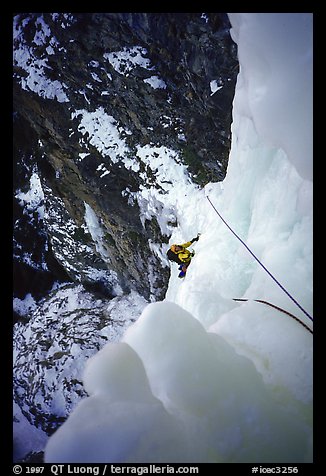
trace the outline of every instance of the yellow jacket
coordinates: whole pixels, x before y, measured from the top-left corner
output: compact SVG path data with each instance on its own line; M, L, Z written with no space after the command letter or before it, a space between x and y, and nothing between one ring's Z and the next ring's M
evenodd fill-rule
M189 263L191 259L192 255L190 251L187 248L193 243L190 241L183 244L177 245L172 245L170 248L173 252L177 254L181 262L185 263ZM182 248L182 250L175 250L175 246L183 247Z

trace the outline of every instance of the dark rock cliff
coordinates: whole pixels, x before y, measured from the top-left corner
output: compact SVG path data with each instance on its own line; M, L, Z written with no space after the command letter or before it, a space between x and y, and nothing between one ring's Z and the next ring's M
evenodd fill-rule
M235 45L230 38L228 16L221 13L57 13L20 13L14 17L14 293L15 324L14 329L14 399L20 410L15 415L16 426L25 417L32 426L50 434L62 423L85 393L82 387L81 376L85 361L108 341L118 340L128 326L137 319L147 302L164 298L170 276L163 249L179 219L173 200L165 200L181 178L180 192L185 183L201 187L210 181L222 181L226 173L230 143L231 110L238 65ZM26 456L18 435L14 445L17 461ZM26 460L33 461L35 451L41 459L39 445ZM176 180L173 173L182 170Z
M231 108L237 72L236 48L230 37L228 16L220 13L83 13L78 14L22 13L14 18L14 98L15 190L26 192L33 173L37 172L43 191L42 204L45 213L40 217L35 210L30 211L28 220L22 203L17 200L14 205L16 250L15 271L16 295L22 298L29 291L44 293L54 279L81 282L87 286L96 284L108 297L117 294L117 287L123 291L136 290L147 299L159 299L164 296L169 271L150 249L149 241L160 243L168 241L168 236L163 234L154 215L142 222L137 200L131 200L126 191L136 193L140 187L157 186L154 173L139 160L136 148L151 144L167 147L177 152L181 160L187 165L193 181L201 185L209 181L220 181L225 176L230 145ZM96 128L91 131L81 121L84 112L100 111L111 119L125 145L125 155L138 164L138 168L123 166L110 136L102 149L95 143ZM102 233L101 250L85 226L85 209L95 215ZM32 266L23 257L24 252L34 262ZM211 80L219 90L215 94L210 86ZM98 128L104 126L98 116Z

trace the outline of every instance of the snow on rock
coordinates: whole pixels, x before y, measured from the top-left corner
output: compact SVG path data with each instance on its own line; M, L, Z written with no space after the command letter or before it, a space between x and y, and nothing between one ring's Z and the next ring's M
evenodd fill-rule
M20 407L14 402L14 413L13 432L14 436L13 441L13 460L18 461L25 457L29 453L34 453L43 451L45 445L48 439L47 433L31 424L22 413Z
M102 284L108 294L118 295L122 293L121 287L116 272L108 268L108 253L104 245L103 232L98 220L90 206L84 203L85 209L84 217L85 223L79 227L69 214L63 200L55 195L51 189L45 185L43 185L46 212L44 214L44 218L47 228L50 232L51 246L54 254L58 262L62 264L72 278L78 282L83 281L87 283L91 283L98 282ZM94 247L104 260L100 264L98 255L95 254ZM89 240L92 237L94 241ZM96 259L98 261L95 266Z
M33 297L29 292L25 297L24 299L14 298L13 303L13 307L14 311L18 313L19 315L23 316L27 314L32 310L36 309L37 305L34 298Z
M44 215L44 208L43 204L44 196L40 179L36 169L32 174L30 178L30 187L28 191L24 192L20 190L17 190L15 196L19 201L22 206L26 209L26 213L36 211L38 215L39 219L43 219Z
M168 223L174 220L178 209L178 203L180 199L194 191L196 191L199 187L192 183L191 178L186 166L180 162L179 156L177 152L164 146L157 147L152 144L148 144L144 146L137 146L137 155L146 168L151 170L153 178L151 183L144 173L140 174L144 181L144 185L140 185L140 191L129 193L131 197L137 200L140 210L140 217L143 223L148 219L155 216L160 226L161 232L167 236L171 234L171 227Z
M154 69L150 65L150 60L146 58L147 52L146 48L139 46L135 46L131 48L124 47L123 50L108 53L104 53L103 57L108 60L113 67L118 73L123 75L128 76L133 69L137 66L147 69Z
M127 129L123 129L112 116L105 113L103 107L99 107L93 112L89 112L85 110L76 110L71 115L72 119L81 117L78 129L83 135L88 134L89 138L89 143L95 147L104 157L109 155L113 163L123 160L127 155L128 149L124 137L131 133ZM131 168L136 165L136 171L138 170L137 165L130 161L130 166Z
M14 25L13 36L15 44L14 53L14 65L24 70L26 74L20 76L21 87L28 91L32 91L40 96L44 98L57 100L59 102L70 102L64 90L68 88L65 83L61 83L58 79L49 79L49 73L52 69L48 63L48 56L55 54L55 49L60 48L57 39L51 34L51 30L44 20L43 14L35 19L34 25L32 25L33 21L32 17L27 17L24 22L23 27L30 21L30 27L35 29L35 33L32 46L28 46L26 41L22 33L22 27L14 17ZM40 46L47 46L44 52L40 55Z
M166 83L160 78L156 75L154 75L146 79L144 79L144 82L148 84L154 89L166 89Z
M218 84L220 83L216 80L212 80L211 82L210 80L210 84L211 94L209 95L213 96L218 90L222 89L223 86Z
M98 252L106 261L110 261L108 253L104 245L104 232L94 211L86 202L84 202L85 208L85 222L89 232L91 235L95 244L96 248Z
M144 299L135 292L114 298L109 301L102 299L94 299L94 295L86 291L82 285L66 284L53 291L48 298L42 300L37 307L31 307L28 316L14 326L14 386L15 398L29 422L46 432L50 431L65 419L81 398L86 395L81 382L81 377L86 360L95 353L108 341L118 341L126 327L136 320L147 303Z

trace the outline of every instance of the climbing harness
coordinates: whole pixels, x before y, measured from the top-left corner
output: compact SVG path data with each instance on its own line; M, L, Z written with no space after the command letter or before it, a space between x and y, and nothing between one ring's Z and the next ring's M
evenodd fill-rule
M208 196L206 194L206 197L209 202L214 210L224 223L234 235L245 247L254 258L270 276L278 285L288 296L301 310L311 321L313 321L313 317L297 302L294 298L281 284L264 265L258 258L251 250L247 245L236 233L228 224L215 207Z
M304 323L298 318L289 312L281 308L280 307L268 302L268 301L258 299L254 299L253 301L268 305L269 306L274 308L288 315L297 321L304 327L312 334L313 334L313 331ZM245 301L249 301L249 299L236 298L232 299L235 301L239 301L243 302Z

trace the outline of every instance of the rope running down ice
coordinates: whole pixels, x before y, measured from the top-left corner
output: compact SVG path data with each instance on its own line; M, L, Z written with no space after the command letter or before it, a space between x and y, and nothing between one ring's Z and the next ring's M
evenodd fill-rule
M291 317L297 321L304 327L312 334L313 334L313 332L308 326L295 316L289 312L281 308L280 307L268 302L268 301L256 299L253 301L265 304L274 308L282 312ZM237 301L249 301L249 299L235 298L232 300Z
M278 285L288 296L301 310L311 321L313 321L313 317L298 303L295 299L281 284L264 265L259 259L251 250L247 245L236 233L228 224L215 207L208 196L206 196L207 199L216 213L224 223L234 235L245 247L254 258Z

